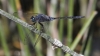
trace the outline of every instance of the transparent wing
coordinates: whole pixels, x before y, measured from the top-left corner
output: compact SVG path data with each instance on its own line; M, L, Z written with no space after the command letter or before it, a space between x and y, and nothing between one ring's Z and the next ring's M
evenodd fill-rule
M32 24L33 23L30 18L33 16L35 17L36 16L41 13L34 13L30 12L26 13L21 13L23 14L16 12L13 13L14 16L18 16L19 18L23 18L28 22L26 23Z
M28 46L30 51L34 51L34 49L36 45L39 41L39 36L38 39L34 37L36 35L34 34L29 30L27 28L23 27L23 30L25 34L24 44L26 45L27 43L27 47Z
M32 16L36 16L40 13L23 13L23 16L26 18L31 18Z
M22 16L26 18L29 18L33 16L36 16L41 13L35 13L29 12L27 13L22 13ZM20 16L21 14L17 12L14 12L13 15L15 15L15 16L19 14Z
M34 34L26 28L22 26L23 28L23 30L25 34L25 39L24 40L25 44L33 43L32 40L33 42L35 38L33 38Z
M40 38L40 36L37 38L34 37L34 34L27 29L23 27L23 31L24 31L26 36L24 41L25 43L23 44L28 44L30 47L32 44L33 48L34 48L38 42Z

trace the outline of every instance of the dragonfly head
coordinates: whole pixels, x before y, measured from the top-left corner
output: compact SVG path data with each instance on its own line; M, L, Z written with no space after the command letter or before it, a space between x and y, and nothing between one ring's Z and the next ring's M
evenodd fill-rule
M35 19L33 15L31 18L30 18L32 22L35 22Z

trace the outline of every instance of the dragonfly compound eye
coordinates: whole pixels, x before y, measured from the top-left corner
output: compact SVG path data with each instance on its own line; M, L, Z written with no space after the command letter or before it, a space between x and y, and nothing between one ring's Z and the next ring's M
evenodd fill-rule
M33 15L31 18L32 23L33 22L35 22L35 19Z

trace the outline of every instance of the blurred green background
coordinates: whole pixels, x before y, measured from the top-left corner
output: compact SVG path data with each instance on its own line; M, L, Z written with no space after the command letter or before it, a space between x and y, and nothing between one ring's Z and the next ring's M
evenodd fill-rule
M70 49L75 51L75 52L83 54L85 56L100 56L100 0L0 0L0 9L1 9L9 13L18 17L22 20L28 22L26 23L32 24L31 20L30 19L34 12L35 13L40 13L45 14L52 17L56 17L71 16L85 16L85 18L79 19L60 19L54 20L50 22L47 22L43 23L45 29L45 33L52 37L57 39L61 41L64 45L69 46L69 48L72 48ZM54 50L53 51L52 46L49 42L42 38L39 39L38 42L35 47L33 47L35 42L37 39L39 35L33 33L24 27L10 20L5 17L0 15L0 56L71 56L67 54L66 54L59 48L58 48ZM41 26L38 24L37 23L37 27L40 31L41 30ZM97 14L94 13L97 11ZM16 14L16 15L14 14L15 12ZM27 14L24 14L25 13Z

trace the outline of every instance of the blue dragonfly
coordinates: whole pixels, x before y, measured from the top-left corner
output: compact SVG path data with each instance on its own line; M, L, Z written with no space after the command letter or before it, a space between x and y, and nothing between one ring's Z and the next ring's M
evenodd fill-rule
M84 18L84 16L76 16L64 17L58 17L54 18L56 17L52 17L42 14L38 14L35 16L31 16L31 18L30 18L33 23L34 21L34 25L37 21L43 28L43 24L40 22L44 22L51 21L57 19L77 19Z
M54 20L57 19L80 19L85 17L83 16L71 16L59 17L51 17L47 15L39 13L23 13L24 17L27 19L32 19L28 21L34 22L33 23L34 26L37 22L38 23L43 27L43 24L40 22L48 22L49 20L49 22ZM14 14L18 14L16 11Z

